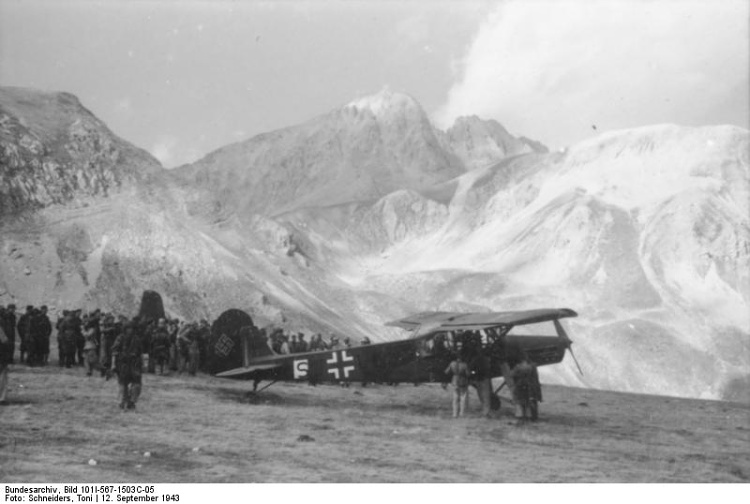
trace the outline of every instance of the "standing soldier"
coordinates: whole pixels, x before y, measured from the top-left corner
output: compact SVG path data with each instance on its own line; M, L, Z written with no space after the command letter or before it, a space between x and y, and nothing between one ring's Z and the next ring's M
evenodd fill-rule
M192 323L186 323L180 330L177 336L177 343L179 366L178 364L180 374L184 373L190 359L190 348L196 327L195 323L191 322Z
M25 347L27 352L27 364L30 366L40 365L43 363L44 345L44 331L45 333L44 323L40 309L33 308L28 320L26 332L26 343Z
M195 360L196 364L196 370L206 371L208 362L208 352L211 336L211 328L209 323L206 319L202 319L198 328L196 341L197 345L198 355Z
M304 335L301 331L298 334L298 351L299 353L303 353L307 352L309 347L308 342L304 340Z
M291 353L290 348L288 341L287 336L282 333L280 336L281 345L280 346L280 354L289 354Z
M73 311L71 321L74 337L75 352L77 357L77 362L79 366L84 365L84 352L85 340L83 336L81 313L83 311L79 309Z
M10 303L4 311L0 309L0 326L4 331L6 336L9 340L8 346L9 344L10 351L9 362L14 363L14 357L16 337L16 320L15 305Z
M157 320L144 320L142 324L140 333L143 337L142 344L144 351L148 356L147 363L147 372L152 375L155 371L156 361L154 357L151 353L152 348L152 340L157 324Z
M92 376L94 369L98 367L99 363L99 343L96 328L96 321L92 318L88 318L85 325L83 333L84 339L84 354L86 374L88 376Z
M160 375L164 375L164 366L169 362L169 335L166 320L161 318L154 329L152 330L150 339L151 345L149 356L149 372L151 372L151 362L153 361L154 372L158 365Z
M117 372L118 376L120 409L134 409L141 391L142 383L142 352L141 339L135 334L135 322L129 322L124 325L123 333L117 336L112 348L112 365L110 369Z
M453 393L452 408L453 418L464 416L468 401L469 369L462 356L463 350L460 344L457 344L456 357L445 370L445 374L452 376L451 382L454 388Z
M50 349L50 339L52 331L52 326L48 314L48 309L46 305L40 307L40 321L39 321L42 338L42 365L46 365L48 364Z
M482 416L489 418L490 416L492 388L491 377L491 363L489 357L485 355L480 346L470 364L470 369L472 381L477 390L482 409Z
M20 340L20 363L24 363L26 361L27 345L27 336L29 328L30 318L33 310L33 306L29 305L26 308L26 312L19 317L17 324L17 329Z
M75 364L76 345L75 322L73 312L64 312L65 316L60 322L58 328L58 339L60 358L60 365L69 368Z
M198 328L190 333L191 338L188 344L188 359L189 363L188 367L188 371L191 376L195 376L200 364L200 348L201 330Z
M178 319L173 319L168 323L169 345L169 369L172 371L177 371L178 369L177 335L180 328Z
M113 316L110 314L106 314L103 319L100 328L100 357L99 355L101 373L102 375L106 374L106 370L110 369L111 365L111 356L112 346L117 335Z
M511 375L513 378L513 397L516 409L515 414L519 424L530 419L535 422L538 417L538 402L542 401L541 391L541 387L536 366L528 360L527 352L521 352L521 362L513 368Z
M8 381L8 367L12 360L13 350L11 339L6 335L5 328L5 323L0 324L0 405L6 405ZM1 308L0 313L3 311ZM6 315L3 312L2 315Z
M330 342L327 346L328 349L336 350L342 348L342 345L339 340L336 336L332 334L330 337Z

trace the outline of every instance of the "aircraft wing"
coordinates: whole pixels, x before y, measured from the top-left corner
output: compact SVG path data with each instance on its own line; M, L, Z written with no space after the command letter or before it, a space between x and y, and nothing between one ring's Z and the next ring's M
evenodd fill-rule
M460 316L465 314L458 312L422 312L400 319L388 322L384 325L389 326L398 327L409 330L413 330L421 325L431 325L437 323L442 323L454 317Z
M221 377L230 377L234 378L239 377L244 375L248 375L258 371L268 370L281 367L283 365L280 363L269 363L267 364L260 364L242 367L229 370L217 374L214 376Z
M389 322L385 325L400 327L411 330L423 325L430 325L430 332L465 330L478 330L493 327L522 325L556 320L568 317L576 317L577 313L571 309L563 308L561 309L543 309L503 312L473 313L441 312L424 312L401 319Z

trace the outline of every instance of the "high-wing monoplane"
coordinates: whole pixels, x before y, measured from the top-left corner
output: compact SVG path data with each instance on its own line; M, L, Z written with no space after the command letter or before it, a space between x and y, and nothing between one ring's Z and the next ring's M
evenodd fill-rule
M457 347L489 357L492 377L508 378L508 373L521 359L523 353L538 367L561 362L572 343L559 319L578 316L574 310L564 308L485 313L424 312L386 323L410 331L407 338L394 341L301 353L279 354L274 352L266 336L253 325L251 317L240 310L227 310L214 322L209 349L209 371L217 377L254 380L254 391L261 381L306 381L313 384L325 382L406 383L447 382L444 371L454 357ZM556 336L521 334L540 323L552 323Z

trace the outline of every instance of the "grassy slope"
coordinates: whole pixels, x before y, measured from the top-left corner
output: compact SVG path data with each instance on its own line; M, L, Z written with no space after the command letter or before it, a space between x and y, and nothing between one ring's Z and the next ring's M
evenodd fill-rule
M468 419L450 419L450 393L433 384L342 388L328 385L277 384L254 399L248 399L249 384L206 377L144 376L144 393L137 412L122 412L117 406L115 382L85 377L82 369L61 370L55 366L31 369L16 365L11 368L10 406L0 407L0 481L12 482L53 481L260 482L736 482L750 481L750 406L742 404L647 396L550 386L546 387L540 423L516 427L506 406L490 420L479 418L477 396L472 395ZM311 436L315 441L298 441L300 435Z

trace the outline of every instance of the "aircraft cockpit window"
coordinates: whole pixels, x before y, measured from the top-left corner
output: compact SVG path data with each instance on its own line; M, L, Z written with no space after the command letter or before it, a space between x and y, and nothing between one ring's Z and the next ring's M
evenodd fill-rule
M417 353L423 357L428 356L439 355L448 351L449 351L449 348L445 333L439 333L433 337L420 342Z

